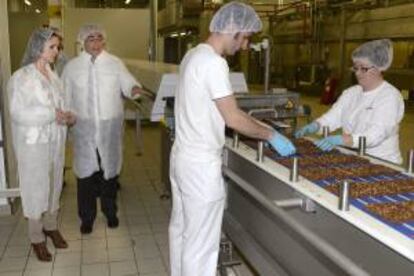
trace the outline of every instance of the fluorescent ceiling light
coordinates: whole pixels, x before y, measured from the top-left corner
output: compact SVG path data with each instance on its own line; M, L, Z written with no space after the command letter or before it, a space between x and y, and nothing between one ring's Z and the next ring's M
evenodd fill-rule
M42 12L38 9L35 9L35 12L39 14Z
M173 33L169 36L172 37L177 37L179 35L177 33Z
M33 4L28 0L24 0L24 2L27 6L31 6Z
M186 32L180 32L180 36L185 36L186 34Z
M130 4L131 0L125 0L125 4L127 5Z

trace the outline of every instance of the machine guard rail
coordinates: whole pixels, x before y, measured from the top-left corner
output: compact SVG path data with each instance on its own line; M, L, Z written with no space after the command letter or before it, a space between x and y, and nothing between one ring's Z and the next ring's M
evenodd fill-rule
M302 225L288 215L283 209L279 207L272 201L267 198L251 185L240 177L225 165L222 169L224 175L228 177L234 182L243 190L265 207L270 212L274 215L284 224L296 234L300 240L305 242L319 253L320 259L323 262L327 262L335 267L341 274L350 275L365 276L369 274L350 259L339 251L334 247L311 231L302 226Z

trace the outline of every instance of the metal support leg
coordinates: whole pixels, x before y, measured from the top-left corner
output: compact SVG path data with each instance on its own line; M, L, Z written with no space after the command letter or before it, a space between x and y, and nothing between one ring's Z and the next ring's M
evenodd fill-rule
M143 149L142 135L141 120L140 110L136 109L135 116L136 114L136 119L135 117L136 123L136 137L137 151L137 155L142 155Z
M227 276L228 274L228 269L241 265L241 261L234 250L233 245L231 241L225 237L221 240L220 244L220 248L218 266L218 271L220 276Z

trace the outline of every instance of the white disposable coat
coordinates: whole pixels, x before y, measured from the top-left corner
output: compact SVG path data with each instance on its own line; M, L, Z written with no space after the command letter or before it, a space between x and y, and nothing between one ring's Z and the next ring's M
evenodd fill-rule
M19 181L24 216L30 219L39 219L45 211L55 212L59 207L59 200L62 188L66 133L66 126L58 125L55 118L56 108L65 109L63 98L63 86L57 75L48 68L49 80L45 77L35 68L34 64L30 64L16 71L8 82L8 89L10 104L10 110L12 122L13 143L17 161Z
M352 134L353 142L353 147L358 147L359 136L366 136L367 153L376 157L398 164L402 162L399 146L399 126L404 114L404 103L400 92L385 80L380 86L373 90L364 92L361 86L357 85L345 90L338 100L329 111L317 120L321 126L328 126L331 132L341 127L344 133Z
M122 162L122 147L124 108L122 95L130 98L132 88L140 85L128 71L120 59L104 51L98 55L93 63L89 54L84 51L66 65L62 75L67 100L71 110L76 114L77 121L72 130L74 147L74 171L78 178L85 178L100 170L96 153L97 148L100 155L102 168L106 179L114 177L120 173ZM91 117L88 99L88 93L95 93L95 116Z

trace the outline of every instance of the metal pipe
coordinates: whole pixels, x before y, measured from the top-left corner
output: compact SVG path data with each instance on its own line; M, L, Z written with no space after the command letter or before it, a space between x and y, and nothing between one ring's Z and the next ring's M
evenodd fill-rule
M365 156L366 154L366 137L362 136L360 136L358 142L358 154L361 156Z
M150 35L150 46L148 50L149 55L148 56L150 61L155 61L157 56L157 44L158 24L158 0L150 0Z
M322 130L323 132L323 138L327 138L329 136L330 130L329 132L329 127L327 126L323 126Z
M239 144L239 135L235 130L233 133L233 145L232 143L233 148L238 148Z
M338 206L339 210L344 211L349 211L349 207L350 203L349 204L350 190L351 182L347 180L342 181L340 184L339 204Z
M264 147L264 143L263 141L259 141L258 143L257 152L256 161L261 162L265 161L264 160L264 155L263 151Z
M270 44L268 40L267 39L265 40L268 41L263 43L267 43L267 47L265 49L265 68L264 85L264 92L265 94L269 93L269 89L270 73Z
M298 170L299 170L298 165L298 157L294 157L293 160L292 167L290 171L290 176L289 180L292 182L298 182L299 175Z
M253 109L249 110L248 115L252 116L264 113L272 113L275 119L276 117L277 119L278 114L276 110L272 108L259 108L257 109Z
M291 229L293 233L297 234L299 239L321 253L321 258L325 261L329 262L336 267L339 271L348 275L368 276L369 274L350 259L326 241L305 227L287 214L284 210L277 206L255 188L227 167L223 166L222 169L223 173L227 176L241 188L257 201L265 208L269 211L282 223Z
M414 163L413 165L414 161L414 149L412 149L408 152L407 167L407 172L411 174L413 174L413 173L414 167L413 169Z
M274 202L276 205L277 206L281 208L289 208L302 207L303 203L303 199L301 198L290 198L292 199L276 200Z

